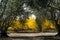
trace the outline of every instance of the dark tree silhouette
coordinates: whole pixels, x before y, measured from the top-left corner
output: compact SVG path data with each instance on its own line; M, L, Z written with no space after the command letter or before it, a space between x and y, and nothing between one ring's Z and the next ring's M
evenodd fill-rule
M54 5L55 6L49 5L47 6L51 8L50 10L51 14L51 20L53 20L55 22L57 31L58 31L58 34L55 36L60 36L60 24L58 24L58 20L60 20L59 16L60 18L60 13L59 15L60 12L57 11L60 11L60 8L58 6ZM55 4L54 0L50 0L50 4L53 3L51 4ZM58 5L58 1L56 4Z
M6 26L2 25L4 26L1 26L1 36L6 36L7 38L7 31L5 30L7 30ZM4 6L1 14L0 17L2 19L3 16L5 11L8 0L6 0L5 3L5 5ZM6 20L1 20L0 20L1 23L2 21L3 25ZM3 3L3 0L2 1Z

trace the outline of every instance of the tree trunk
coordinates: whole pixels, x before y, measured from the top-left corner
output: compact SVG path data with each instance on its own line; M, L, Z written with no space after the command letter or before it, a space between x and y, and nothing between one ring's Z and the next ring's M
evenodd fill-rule
M59 21L55 20L56 26L58 33L56 36L60 36L60 24L56 23Z
M1 37L8 37L7 33L7 29L9 28L3 27L1 29Z

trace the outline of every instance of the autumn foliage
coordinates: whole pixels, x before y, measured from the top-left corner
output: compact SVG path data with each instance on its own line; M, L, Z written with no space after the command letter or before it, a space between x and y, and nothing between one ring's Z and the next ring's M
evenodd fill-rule
M23 29L29 31L27 30L36 31L38 30L38 27L35 19L33 18L29 18L28 20L27 18L24 24L24 26L21 22L19 18L19 20L13 20L12 24L11 25L8 29L9 30L15 30ZM22 31L23 31L24 30L22 30Z
M55 24L53 22L46 19L46 20L42 22L42 31L48 30L52 30L53 29L54 31L55 27Z

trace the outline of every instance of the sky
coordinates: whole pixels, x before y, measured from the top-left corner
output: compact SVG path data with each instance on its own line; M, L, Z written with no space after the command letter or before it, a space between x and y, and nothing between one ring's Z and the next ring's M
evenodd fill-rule
M0 1L1 3L1 0Z

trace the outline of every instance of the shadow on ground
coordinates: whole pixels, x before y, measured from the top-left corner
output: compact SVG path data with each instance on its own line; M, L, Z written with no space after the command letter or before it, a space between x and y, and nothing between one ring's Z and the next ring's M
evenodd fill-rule
M60 40L60 37L50 37L46 36L48 37L44 36L46 37L3 37L1 38L0 36L0 40Z

